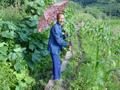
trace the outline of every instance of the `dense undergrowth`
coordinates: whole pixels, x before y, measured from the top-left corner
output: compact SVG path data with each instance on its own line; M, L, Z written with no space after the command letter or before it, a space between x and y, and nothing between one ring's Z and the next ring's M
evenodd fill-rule
M120 63L119 65L120 51L119 53L120 45L119 41L120 39L120 34L114 34L112 30L108 24L103 22L105 21L104 20L102 21L97 20L93 18L92 20L92 18L90 19L83 20L85 23L85 25L81 28L79 32L81 39L81 46L79 50L81 50L82 56L78 53L79 56L73 58L69 66L68 65L68 70L66 71L65 78L70 78L65 80L67 81L69 86L68 90L106 90L104 89L111 90L119 90L119 83L120 85L119 77L120 72L119 74ZM80 12L80 17L82 17L82 15ZM77 47L76 52L78 49ZM88 15L87 15L88 17L90 16ZM83 16L85 16L84 14ZM73 39L75 39L74 37Z
M78 54L73 57L64 75L63 76L64 79L66 79L66 88L69 90L119 90L120 81L119 78L120 72L119 74L120 62L120 39L119 18L118 20L114 19L110 19L106 18L106 19L97 18L92 15L91 15L88 13L84 13L84 9L83 12L79 12L74 15L71 19L74 24L74 30L76 30L77 34L75 34L72 38L72 39L74 43L74 51L77 51ZM75 41L78 41L77 35L79 35L80 46L78 45L79 43ZM82 22L80 21L84 22L84 26L78 25ZM117 30L117 34L116 32Z
M40 2L33 1L29 1L29 2L26 0L27 1L20 5L17 5L20 3L11 3L14 5L8 5L11 2L4 3L6 2L3 2L5 5L1 6L0 12L0 63L1 61L0 68L1 66L0 73L0 90L32 90L43 89L44 85L43 82L47 81L50 76L49 74L51 74L50 69L51 71L51 66L49 63L51 62L47 49L47 44L48 40L49 30L44 31L46 32L39 33L37 29L38 20L41 15L43 15L43 12L46 7L51 3L52 3L52 0L47 2L47 1L40 0ZM2 1L1 0L1 5L2 3ZM6 7L6 6L7 5L7 8Z

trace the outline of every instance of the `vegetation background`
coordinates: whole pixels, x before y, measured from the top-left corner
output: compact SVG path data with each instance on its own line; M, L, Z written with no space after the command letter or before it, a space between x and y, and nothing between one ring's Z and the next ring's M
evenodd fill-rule
M62 74L62 78L66 81L65 86L66 90L120 90L120 0L70 0L64 12L66 20L64 28L69 34L71 36L66 40L72 40L73 44L73 49L75 53L74 57L71 59L66 71ZM51 76L52 64L50 56L47 50L47 46L50 27L39 34L37 28L39 17L43 15L43 13L48 6L61 1L62 0L0 0L0 90L44 90L44 88ZM81 26L81 22L85 23ZM67 50L65 48L64 52Z

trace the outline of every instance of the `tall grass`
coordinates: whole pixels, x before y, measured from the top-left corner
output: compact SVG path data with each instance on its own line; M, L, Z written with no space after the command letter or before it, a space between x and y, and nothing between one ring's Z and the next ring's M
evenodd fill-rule
M82 13L77 13L71 18L71 22L73 22L74 26L75 26L80 23L81 19L85 23L84 27L80 28L78 27L80 32L79 34L81 38L81 40L82 48L80 52L84 55L82 60L86 61L85 62L85 63L78 64L78 62L82 62L81 59L81 58L74 57L73 62L72 60L64 76L66 78L69 78L65 80L68 82L69 87L66 87L70 90L118 90L120 89L119 87L120 83L119 78L120 72L119 74L120 62L120 51L119 53L120 47L120 33L119 35L115 34L113 34L113 30L112 26L115 26L116 24L119 26L118 22L114 20L109 21L109 20L96 19L92 16L88 14ZM73 41L76 41L76 36L74 36ZM77 72L76 71L76 67L79 68ZM80 49L77 49L74 51L78 51ZM75 47L78 45L74 45ZM74 30L76 29L74 28L73 28ZM66 74L70 73L69 74L69 75Z

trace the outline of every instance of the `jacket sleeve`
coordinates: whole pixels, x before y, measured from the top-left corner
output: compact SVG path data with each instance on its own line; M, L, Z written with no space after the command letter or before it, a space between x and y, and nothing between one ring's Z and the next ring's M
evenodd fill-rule
M58 26L54 26L53 30L52 31L54 32L52 32L55 39L59 46L64 47L68 46L68 43L65 41L63 39L60 35L60 32L58 31L60 31Z

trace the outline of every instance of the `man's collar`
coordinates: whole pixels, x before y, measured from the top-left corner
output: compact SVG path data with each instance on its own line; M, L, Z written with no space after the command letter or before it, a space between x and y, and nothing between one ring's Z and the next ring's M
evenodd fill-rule
M57 21L56 23L61 26L61 24Z

